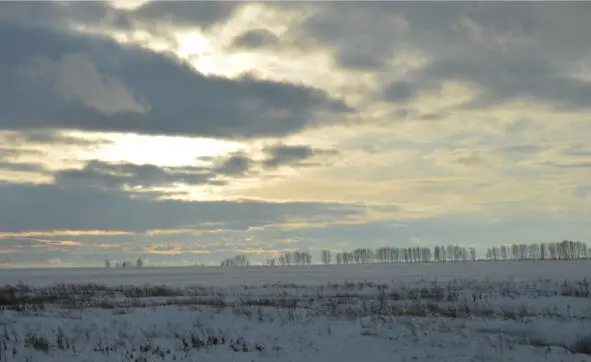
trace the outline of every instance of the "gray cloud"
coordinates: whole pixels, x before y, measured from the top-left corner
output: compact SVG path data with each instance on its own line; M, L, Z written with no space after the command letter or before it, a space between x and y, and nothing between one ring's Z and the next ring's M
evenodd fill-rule
M0 75L4 80L0 89L0 105L4 112L0 119L0 129L70 129L131 132L150 134L177 134L232 138L242 138L286 135L320 123L319 112L347 113L350 109L340 101L331 99L322 91L308 87L262 80L249 76L233 79L203 75L171 56L154 52L135 46L121 45L101 37L53 31L49 29L29 28L0 23L0 43L7 45L0 56ZM72 73L61 71L75 64Z
M587 168L591 169L591 161L584 161L580 162L572 162L566 163L550 162L546 162L540 163L543 165L556 167L561 168L583 168L587 169Z
M546 149L546 148L541 146L535 145L522 144L522 145L505 146L505 147L500 148L500 151L504 153L515 154L520 154L531 155L536 154Z
M460 156L455 159L455 163L461 164L468 167L474 166L478 166L483 164L487 161L477 152L473 151L468 154L469 155L464 156Z
M316 149L309 146L301 145L290 145L276 144L278 145L268 146L263 150L269 155L263 162L264 166L272 168L281 167L279 166L297 164L314 156L325 155L333 155L338 154L338 150L332 150Z
M384 94L386 100L394 102L403 102L408 101L416 97L417 90L415 86L409 82L403 81L392 82L392 83L386 87Z
M10 171L17 172L37 172L42 173L46 171L44 166L38 163L26 162L22 162L15 160L22 156L27 155L39 155L42 153L38 150L22 149L18 149L0 148L0 170Z
M558 110L587 109L591 103L591 82L573 75L573 70L581 66L581 59L587 59L590 54L590 40L582 35L591 32L591 25L587 20L591 7L581 3L561 8L550 3L501 3L489 4L468 2L445 4L383 2L379 3L325 3L316 7L311 17L290 34L304 42L319 44L331 50L336 63L343 67L367 71L390 73L393 56L421 53L427 61L427 65L407 74L407 79L385 86L385 97L393 102L407 101L418 97L423 90L437 90L445 81L456 81L475 86L480 93L473 102L462 106L470 108L488 108L510 101L521 99L548 104Z
M24 149L8 148L0 148L0 161L6 160L17 157L19 156L28 154L29 155L34 155L39 154L42 152L35 150Z
M4 161L0 161L0 169L3 170L21 172L37 172L42 173L46 171L45 167L41 164L35 163L13 162Z
M106 188L111 188L118 189L124 186L133 187L139 186L149 188L167 186L176 183L195 185L214 183L220 183L214 180L216 175L208 168L187 166L183 167L161 167L147 164L139 165L128 163L110 163L97 160L93 160L86 163L82 169L69 169L58 171L53 175L56 183L68 185L72 184L77 185L96 186Z
M279 40L273 33L265 29L254 29L243 33L239 35L233 40L232 45L233 47L242 48L252 49L261 48L272 46L278 44Z
M55 171L53 176L56 183L62 185L79 185L90 186L108 189L120 189L124 187L136 187L149 188L170 186L174 184L199 185L223 185L227 183L227 178L236 178L258 173L258 167L275 168L282 166L303 167L312 165L302 162L314 157L336 155L339 151L313 148L309 146L300 145L296 146L279 144L264 148L267 157L262 160L256 160L243 153L234 153L224 157L205 157L200 159L212 164L208 166L195 166L161 167L149 164L111 163L98 160L88 161L82 169L76 168ZM33 170L42 171L43 167L37 170L34 164L0 163L0 168L20 170Z
M587 20L591 10L586 3L578 3L560 7L550 3L537 3L509 2L501 3L459 2L443 4L438 2L422 3L399 2L359 3L344 2L340 3L325 2L312 7L306 4L312 15L296 29L291 32L293 36L304 41L320 43L332 49L335 59L340 65L357 69L367 67L375 70L385 67L390 56L412 50L417 50L435 58L463 57L482 50L512 53L516 55L529 54L533 57L553 55L554 59L561 60L568 59L575 60L589 54L587 33L591 30L591 26Z
M108 2L76 2L46 2L42 3L24 2L4 2L0 4L0 21L15 23L21 23L26 22L32 25L65 29L72 24L81 24L123 30L166 28L185 28L196 27L207 28L230 18L235 11L245 4L244 2L217 1L203 2L168 1L164 2L147 2L134 9L113 8Z
M569 76L564 70L545 59L508 57L503 55L480 53L469 58L450 59L435 61L418 72L417 76L426 86L435 81L443 81L454 80L474 85L483 91L476 99L463 106L471 108L483 108L490 107L518 99L525 99L545 102L554 106L559 109L587 108L591 103L591 82Z
M183 28L192 27L209 27L223 21L228 19L237 9L245 4L244 2L220 1L191 2L183 1L166 1L164 2L149 2L142 5L138 8L128 12L129 16L137 20L147 22L156 26L167 26Z
M238 202L222 201L205 202L170 200L155 200L147 197L141 198L134 197L129 193L114 189L105 190L84 186L78 186L61 184L47 185L0 183L0 203L11 208L0 208L0 229L4 232L21 232L33 230L54 230L59 229L82 230L115 230L139 232L155 229L196 228L214 223L225 229L245 230L251 227L276 224L295 219L304 220L322 216L336 220L362 214L365 209L352 205L317 203L273 203L243 200Z
M307 44L318 44L326 46L332 49L336 63L344 67L362 70L371 70L383 67L394 52L395 36L404 26L403 22L392 11L388 14L380 10L386 7L383 3L336 3L318 3L312 10L313 14L299 28L292 30L294 37Z
M237 154L233 154L226 158L215 168L215 172L219 173L223 175L232 176L238 176L246 174L250 170L254 163L252 159L245 155L239 153Z
M99 146L111 144L114 142L107 139L91 139L66 135L50 130L28 130L26 131L12 132L4 137L3 142L12 146L17 147L20 145L29 145L33 144L42 145L61 145L84 146ZM39 153L42 151L34 150L26 150L20 149L14 151L21 152L26 152Z

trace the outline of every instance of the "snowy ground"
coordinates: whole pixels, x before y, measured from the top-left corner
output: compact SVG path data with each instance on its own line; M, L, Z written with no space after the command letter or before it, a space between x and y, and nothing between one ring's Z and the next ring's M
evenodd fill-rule
M0 272L0 282L13 285L0 288L0 361L62 362L79 361L249 361L341 361L591 361L591 289L585 279L590 269L587 263L539 262L535 263L486 263L445 265L316 267L312 268L186 269L183 276L180 269L102 270L100 274L68 270L18 273L13 270ZM150 286L139 286L148 283L148 276L155 277Z
M145 267L141 269L132 268L126 269L87 268L65 269L0 269L0 285L21 283L39 285L49 285L57 282L66 283L83 283L94 282L112 285L125 284L141 285L145 284L168 285L172 286L197 285L229 286L245 284L254 285L269 283L291 283L313 285L352 280L367 280L383 282L402 282L420 279L447 280L469 276L473 278L503 280L509 278L520 280L529 280L539 278L562 279L590 277L591 261L516 261L488 262L484 261L475 263L389 264L343 265L315 265L303 267L292 266L288 267L253 267L247 268L191 267L159 268Z

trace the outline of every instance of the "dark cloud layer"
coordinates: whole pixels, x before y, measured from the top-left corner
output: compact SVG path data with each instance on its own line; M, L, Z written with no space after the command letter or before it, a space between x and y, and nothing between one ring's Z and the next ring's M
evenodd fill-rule
M0 229L4 232L21 232L35 230L47 231L59 229L80 230L111 230L141 232L154 229L197 228L213 223L224 229L246 230L251 227L270 225L295 220L313 219L322 216L335 220L362 214L363 208L345 205L318 203L272 203L253 201L228 201L194 202L174 200L155 200L150 198L134 197L129 193L114 189L104 190L90 187L59 184L53 185L44 185L0 183L0 203L11 207L0 208Z
M321 90L291 84L259 80L250 76L233 79L203 75L169 55L157 53L135 46L121 45L101 37L0 23L0 43L5 45L0 56L0 74L3 80L0 90L0 105L4 112L0 119L0 129L74 129L98 131L115 131L153 134L188 135L230 138L242 138L286 135L320 123L319 114L323 112L348 112L348 107L340 101L331 99Z
M147 2L134 9L115 8L107 2L73 2L6 2L0 3L0 21L15 23L27 23L31 25L65 29L72 24L80 24L121 30L146 29L154 30L159 27L174 28L207 28L230 18L235 11L245 4L245 2L217 1L190 2L184 1L171 1Z
M384 93L386 99L395 102L414 101L424 90L438 90L444 82L453 81L474 86L479 93L474 100L461 106L476 109L493 107L514 100L526 100L543 103L559 110L587 109L591 103L591 82L573 75L582 60L590 56L591 40L583 35L591 32L588 18L591 8L587 3L572 3L562 6L552 3L481 3L469 2L412 4L407 2L353 3L322 3L301 26L290 33L301 41L320 45L331 50L335 61L339 66L356 70L388 73L392 68L391 60L399 55L419 54L426 59L426 65L407 74L405 78L386 85Z
M131 18L141 21L156 25L165 25L185 28L193 26L208 27L228 19L245 2L219 1L202 1L198 2L178 1L161 1L159 2L150 2L142 5L136 9L127 11L127 15Z
M124 186L131 187L135 187L139 186L148 188L169 186L176 183L180 183L190 185L199 185L211 183L215 183L215 173L210 169L203 167L160 167L148 164L140 165L128 163L109 163L98 160L89 161L82 169L67 169L56 172L54 176L56 183L67 185L77 185L96 186L113 189L118 189Z

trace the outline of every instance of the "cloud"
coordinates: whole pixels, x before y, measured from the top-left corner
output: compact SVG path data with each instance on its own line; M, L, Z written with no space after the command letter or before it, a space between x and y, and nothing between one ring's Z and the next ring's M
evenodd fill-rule
M539 58L525 58L521 56L485 53L479 53L470 57L436 60L423 69L418 70L416 75L426 87L433 82L458 81L476 86L480 93L472 100L462 106L472 108L488 108L520 99L544 103L558 110L569 111L588 108L591 100L591 82L570 76L562 69L547 59Z
M52 88L67 101L73 100L81 102L86 107L99 111L107 116L111 116L121 113L145 113L149 111L149 105L137 98L119 78L101 75L88 55L81 53L62 55L61 59L54 61L45 57L31 59L23 67L27 73L26 76L34 82L38 81L45 86Z
M363 215L365 209L352 205L344 205L333 203L276 203L257 201L212 201L208 202L171 200L155 200L149 197L136 197L125 191L110 189L101 189L85 186L76 186L68 184L48 184L36 185L32 184L0 183L0 203L12 206L0 209L0 229L4 232L48 231L63 229L141 232L156 229L173 229L184 228L199 229L201 225L218 224L220 228L241 230L273 224L284 223L289 220L312 220L319 217L336 220Z
M435 5L427 7L412 3L384 2L377 4L326 3L312 8L310 16L288 34L302 42L315 44L329 51L337 65L353 70L380 74L387 84L382 88L386 98L394 102L415 100L426 91L441 91L445 84L457 82L473 87L473 99L463 102L462 107L477 109L490 108L509 102L521 100L544 104L557 110L587 109L591 103L591 81L574 71L589 54L587 40L580 35L591 31L585 16L589 14L587 7L581 4L565 9L546 4L500 3L495 4L457 3L446 6Z
M409 82L401 81L396 82L392 82L385 90L385 96L386 100L394 102L403 102L411 100L416 97L417 90L415 86Z
M292 30L293 36L305 44L323 45L331 50L336 63L340 66L356 70L369 71L385 66L394 53L396 46L396 35L404 31L408 26L407 21L394 12L386 10L393 7L386 3L374 4L350 3L322 3L311 9L311 15L297 28Z
M199 160L211 163L206 166L189 166L163 167L150 164L136 164L125 162L114 163L97 160L92 160L85 162L82 168L70 168L53 171L53 179L55 183L61 185L95 187L106 189L140 188L145 189L151 189L179 184L196 186L203 185L214 185L219 186L227 184L230 179L260 174L261 168L277 168L283 166L299 167L314 166L319 164L303 162L316 157L324 157L339 154L336 150L319 149L303 145L276 144L263 148L266 157L260 161L242 152L233 153L227 156L211 157L203 157ZM0 168L28 171L46 171L43 165L0 162Z
M246 174L253 166L254 162L251 158L246 155L240 153L236 153L229 156L230 157L223 158L220 164L213 169L218 173L222 175L229 176L240 176Z
M28 163L12 162L0 161L0 169L9 171L22 172L39 172L41 173L46 171L45 167L41 164L35 163Z
M333 3L155 2L117 9L110 3L0 2L0 43L6 44L0 55L0 175L0 205L0 238L11 239L10 263L101 264L104 258L132 260L143 254L155 264L218 260L241 251L271 254L283 249L396 245L455 243L496 243L516 239L588 238L589 192L588 106L591 99L591 50L588 39L590 7L583 3L560 7L549 4L459 2L432 6L410 3ZM240 140L223 147L215 138ZM303 200L307 202L271 202L267 200Z
M66 29L73 24L83 24L87 26L91 26L131 31L141 29L202 27L207 28L227 19L245 3L239 2L222 1L218 2L187 2L181 1L147 2L137 7L129 8L114 7L110 2L72 2L53 3L49 2L36 4L23 2L13 3L7 2L1 4L0 21L21 24L28 21L30 25L49 27L60 29Z
M4 113L0 120L0 129L24 130L37 129L68 129L93 131L131 132L147 134L185 135L228 138L268 137L286 135L333 120L322 114L337 115L352 111L342 101L333 99L319 89L286 83L257 79L249 75L234 79L204 75L172 56L131 45L123 45L99 36L87 35L0 23L0 42L10 44L0 56L0 74L4 80L0 92L0 104ZM72 73L64 72L67 66L73 66ZM52 70L51 74L39 73L43 70Z
M263 162L264 166L271 168L279 167L285 165L301 164L301 161L309 159L315 156L325 156L338 154L337 150L316 149L309 146L299 145L294 145L276 144L278 145L267 146L262 150L269 155Z
M279 43L279 38L273 33L266 29L253 29L245 32L239 35L233 40L232 45L233 47L240 48L253 49L269 47L275 45Z
M57 131L47 130L26 130L24 131L0 132L0 138L4 144L14 147L12 150L19 153L42 153L42 150L22 148L23 146L44 145L49 145L54 146L59 145L92 147L112 144L113 141L103 138L86 138L82 136L67 135Z
M66 185L76 185L97 186L106 188L119 189L123 187L144 187L149 188L167 186L177 183L192 185L199 185L203 184L214 183L215 175L208 168L192 166L180 167L160 167L148 164L140 165L128 163L110 163L97 160L91 160L85 164L82 169L68 169L55 172L54 179L56 183Z
M227 19L245 3L240 2L226 1L204 2L167 1L165 2L148 2L133 10L128 12L128 16L135 20L147 23L153 26L164 26L184 28L191 27L210 27Z

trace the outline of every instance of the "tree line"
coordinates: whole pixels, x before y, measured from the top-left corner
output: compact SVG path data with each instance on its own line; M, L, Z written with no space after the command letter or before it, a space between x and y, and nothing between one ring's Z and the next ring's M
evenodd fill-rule
M565 240L561 242L543 243L522 244L500 245L487 249L486 254L486 259L495 261L500 260L574 260L591 259L591 250L584 242Z
M349 251L337 252L333 256L333 252L329 250L322 250L321 255L321 260L322 264L357 264L380 263L412 263L474 261L477 260L476 248L468 248L457 245L450 245L448 246L436 246L432 248L420 247L401 248L391 247L381 247L374 250L367 248L357 248Z
M465 247L458 245L448 245L446 246L397 248L399 247L381 247L376 249L362 248L336 252L327 249L320 251L321 263L326 265L333 264L403 263L421 263L474 262L480 260L475 247ZM521 244L516 243L492 246L486 250L484 260L496 261L505 260L591 260L591 250L585 242L565 240L560 242ZM309 251L301 250L285 251L274 257L267 258L265 264L269 266L287 266L298 265L302 266L312 264L312 255ZM223 267L231 267L235 266L244 267L252 265L247 256L242 253L231 258L223 259L219 265ZM113 266L123 268L134 266L134 263L126 261L120 262L113 262L107 259L104 264L108 268ZM137 258L135 266L141 268L144 264L143 258Z
M144 261L141 257L136 260L135 265L133 262L129 261L112 261L109 259L105 259L104 264L106 268L112 268L110 267L121 268L128 268L134 266L138 268L142 268L144 265Z

